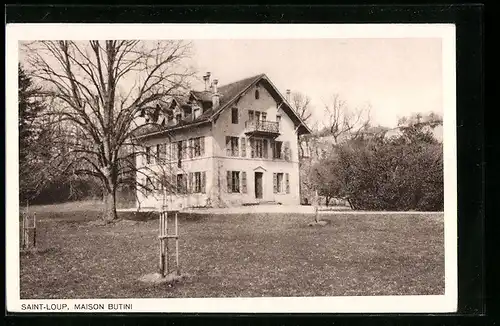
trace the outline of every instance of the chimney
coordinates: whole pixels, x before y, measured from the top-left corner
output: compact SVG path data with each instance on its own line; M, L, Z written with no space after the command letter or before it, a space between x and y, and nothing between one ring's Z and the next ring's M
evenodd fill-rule
M211 72L207 72L205 76L204 75L205 87L205 91L208 91L210 86L210 82Z
M290 89L287 89L286 92L286 99L289 103L290 101L290 96L291 92Z
M217 79L214 79L212 83L213 92L212 99L212 106L215 110L216 109L219 107L220 101L220 95L218 92L218 87L217 89L218 81Z
M204 78L203 79L205 84L205 91L208 91L209 83L209 77L210 76L206 75L202 77Z

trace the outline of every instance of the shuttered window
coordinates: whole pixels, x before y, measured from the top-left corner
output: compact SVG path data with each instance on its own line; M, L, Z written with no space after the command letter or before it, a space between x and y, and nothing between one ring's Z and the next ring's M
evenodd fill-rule
M282 173L273 173L273 192L276 193L283 193L283 182L284 174ZM285 180L288 180L288 175L287 173L287 179Z
M203 189L203 177L202 177L204 172L195 172L191 174L193 179L192 184L192 193L201 193Z
M240 191L240 172L238 171L227 171L227 175L226 179L227 185L227 189L228 193L239 193Z
M283 173L277 173L277 191L278 193L282 193L283 191Z

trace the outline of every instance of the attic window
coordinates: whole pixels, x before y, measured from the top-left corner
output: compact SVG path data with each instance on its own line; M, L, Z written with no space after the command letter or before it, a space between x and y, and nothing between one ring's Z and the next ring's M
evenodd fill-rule
M255 91L255 99L259 99L260 96L259 91L257 88Z
M201 109L199 108L194 108L193 113L194 119L198 118L199 117L201 113Z

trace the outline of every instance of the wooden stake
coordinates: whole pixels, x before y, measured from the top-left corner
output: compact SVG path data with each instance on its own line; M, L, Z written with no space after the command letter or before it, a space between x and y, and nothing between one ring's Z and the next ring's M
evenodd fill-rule
M163 235L163 212L160 212L159 217L159 223L160 251L160 263L159 261L160 269L160 273L163 277L164 275L164 260L163 241L164 241L162 237Z
M33 247L36 248L36 213L34 213L33 218Z
M25 234L26 230L25 223L25 216L26 215L22 214L22 225L21 240L21 244L23 249L25 249Z
M165 241L165 265L166 275L170 274L169 273L169 253L168 238L166 238ZM165 235L168 236L168 212L165 212Z
M179 262L179 247L178 228L178 215L176 211L175 216L175 229L176 253L176 267L177 275L180 275Z

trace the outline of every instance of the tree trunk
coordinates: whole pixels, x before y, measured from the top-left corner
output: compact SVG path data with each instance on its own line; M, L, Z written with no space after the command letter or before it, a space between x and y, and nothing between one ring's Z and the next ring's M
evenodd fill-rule
M105 212L103 217L104 221L108 222L108 223L117 219L116 206L116 192L117 191L113 190L112 191L108 191L104 196L105 208Z

